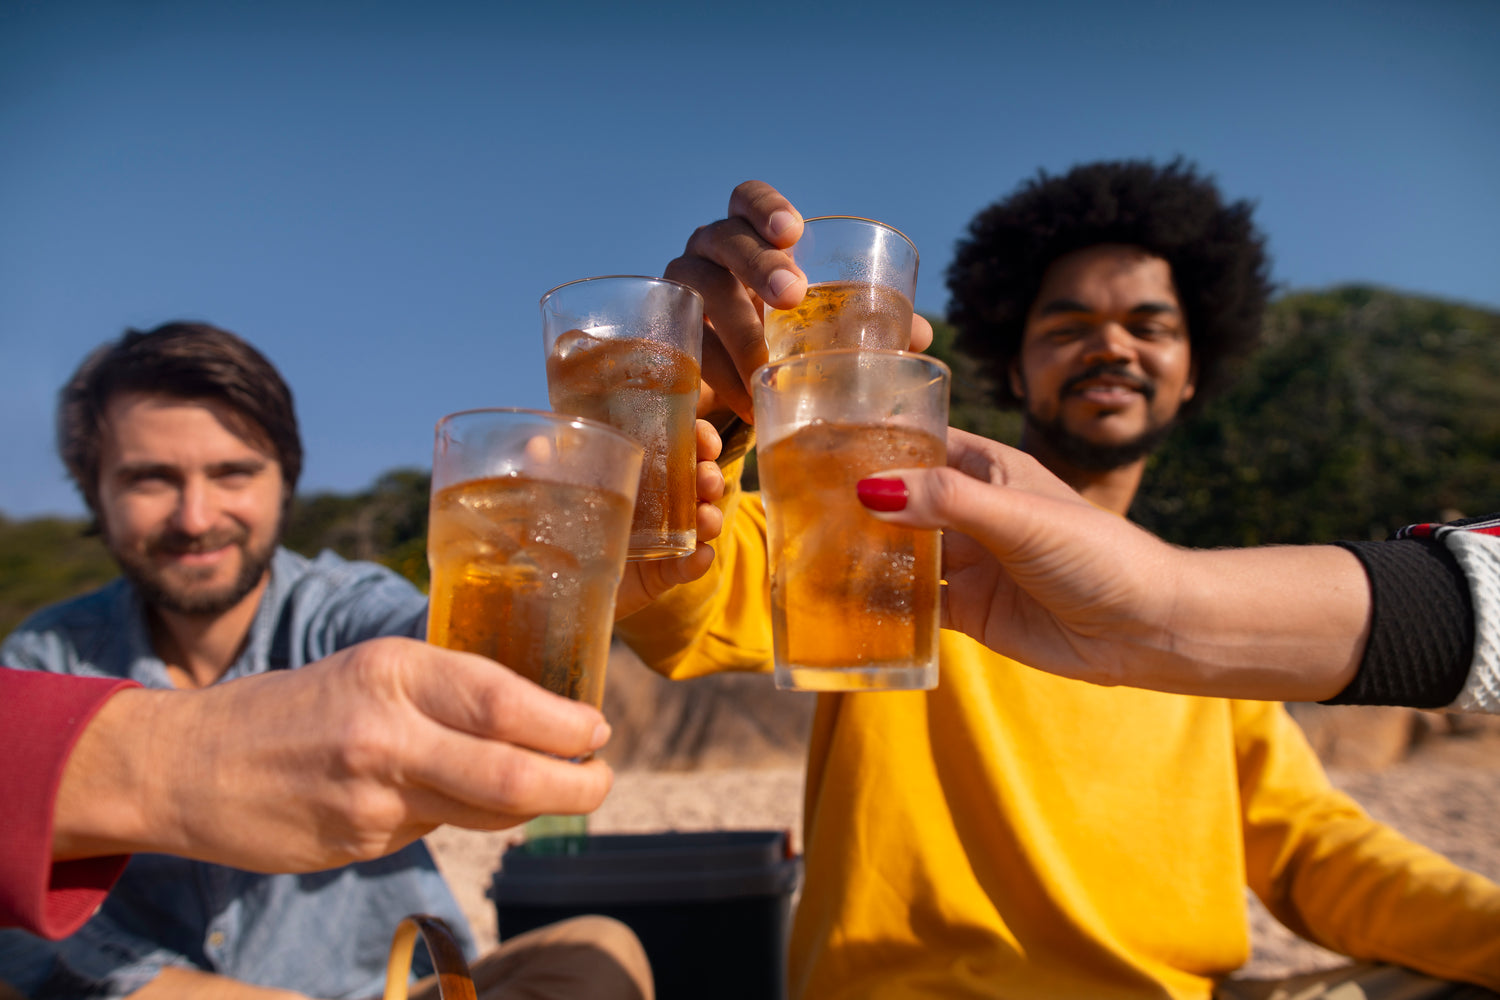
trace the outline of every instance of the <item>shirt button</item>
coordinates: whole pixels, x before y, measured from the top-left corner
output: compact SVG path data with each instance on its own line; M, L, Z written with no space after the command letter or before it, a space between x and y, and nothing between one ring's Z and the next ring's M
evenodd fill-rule
M208 945L214 948L222 948L225 942L225 934L221 931L212 931L208 938Z

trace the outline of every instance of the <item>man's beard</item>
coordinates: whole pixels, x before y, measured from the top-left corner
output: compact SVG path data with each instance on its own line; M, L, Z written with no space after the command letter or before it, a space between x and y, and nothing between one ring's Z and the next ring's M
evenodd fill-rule
M1060 408L1051 420L1040 420L1028 407L1023 414L1027 427L1061 459L1079 470L1097 473L1108 472L1140 461L1157 449L1171 433L1175 421L1169 420L1158 426L1151 427L1129 441L1113 444L1096 443L1064 427ZM1066 381L1059 389L1059 397L1065 397L1081 382L1103 376L1126 377L1133 382L1149 407L1156 394L1155 384L1137 376L1131 376L1113 366L1098 365Z
M1173 427L1171 423L1151 428L1129 441L1116 444L1099 444L1088 440L1064 428L1059 419L1041 422L1028 412L1025 416L1026 424L1058 457L1080 470L1090 472L1106 472L1132 464L1146 457L1158 448L1169 435Z
M249 531L243 528L225 528L194 536L169 530L148 540L143 553L116 547L105 533L105 542L124 575L137 589L147 604L180 615L207 617L223 614L238 605L261 581L273 557L279 531L264 548L256 549L248 545ZM214 551L228 545L239 547L242 564L234 580L227 585L211 589L195 577L200 575L191 569L177 567L174 578L154 564L153 556L159 553L182 554ZM211 575L211 569L201 573L203 580Z

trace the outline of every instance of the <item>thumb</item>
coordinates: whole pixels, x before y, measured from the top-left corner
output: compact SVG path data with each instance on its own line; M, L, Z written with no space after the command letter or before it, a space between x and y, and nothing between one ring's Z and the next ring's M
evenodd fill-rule
M402 651L408 654L411 667L405 674L406 688L413 704L424 714L442 726L488 740L498 740L567 758L577 757L598 749L608 740L609 728L601 713L589 705L557 695L482 656L416 642Z
M886 522L916 529L953 529L968 535L1000 558L1032 549L1032 543L1047 537L1063 519L1084 516L1093 509L1081 501L1037 494L1024 489L985 482L950 467L889 470L859 481L855 489L861 503L874 516Z

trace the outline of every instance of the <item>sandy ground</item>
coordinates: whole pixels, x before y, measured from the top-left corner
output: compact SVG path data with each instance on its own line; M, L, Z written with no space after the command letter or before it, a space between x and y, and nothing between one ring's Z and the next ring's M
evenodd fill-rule
M1500 739L1450 741L1419 751L1404 762L1376 772L1330 771L1332 779L1380 820L1475 871L1500 882ZM605 833L747 829L790 829L797 847L802 807L802 769L778 766L770 769L724 769L677 772L627 771L619 774L610 798L591 819L591 831ZM484 947L495 942L496 917L487 892L501 854L515 834L490 834L444 829L427 838ZM1278 976L1338 964L1338 957L1298 938L1278 925L1252 897L1249 902L1256 954L1240 976Z

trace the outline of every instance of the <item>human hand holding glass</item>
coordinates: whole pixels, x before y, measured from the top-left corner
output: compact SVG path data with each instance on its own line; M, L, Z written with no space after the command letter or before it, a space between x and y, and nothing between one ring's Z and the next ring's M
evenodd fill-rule
M908 347L912 338L913 307L919 259L916 248L904 234L881 222L849 216L828 216L805 220L801 237L788 250L809 283L804 299L791 309L765 305L765 335L771 360L818 350L853 348L900 350Z
M311 872L385 856L443 824L490 831L517 825L540 813L585 813L599 806L613 781L609 768L598 759L579 767L558 759L585 756L605 741L609 731L598 711L551 695L480 658L403 638L388 637L364 641L295 671L277 670L218 684L194 693L128 688L110 697L79 737L59 779L52 830L55 861L141 851L167 853L259 872ZM163 757L196 763L176 769L163 781Z
M939 533L882 524L860 508L853 495L855 482L885 467L943 465L950 372L941 362L910 352L848 348L797 355L768 364L755 374L754 389L762 495L766 510L775 673L778 687L805 690L929 689L937 685Z
M1277 700L1323 700L1344 689L1360 662L1370 614L1369 585L1355 556L1335 546L1279 546L1237 550L1190 550L1168 544L1114 513L1095 508L1025 453L979 436L949 429L947 468L888 468L866 478L855 487L864 507L888 523L943 531L943 623L1022 663L1070 678L1187 694Z
M749 387L752 373L769 359L763 319L766 307L789 310L801 303L809 286L808 277L797 265L791 249L804 232L804 221L792 203L771 186L759 181L747 181L734 189L726 218L698 228L688 241L683 254L666 265L665 276L693 287L703 296L706 332L703 344L703 379L716 393L718 409L754 421ZM909 348L920 352L932 341L932 326L922 316L912 315Z

